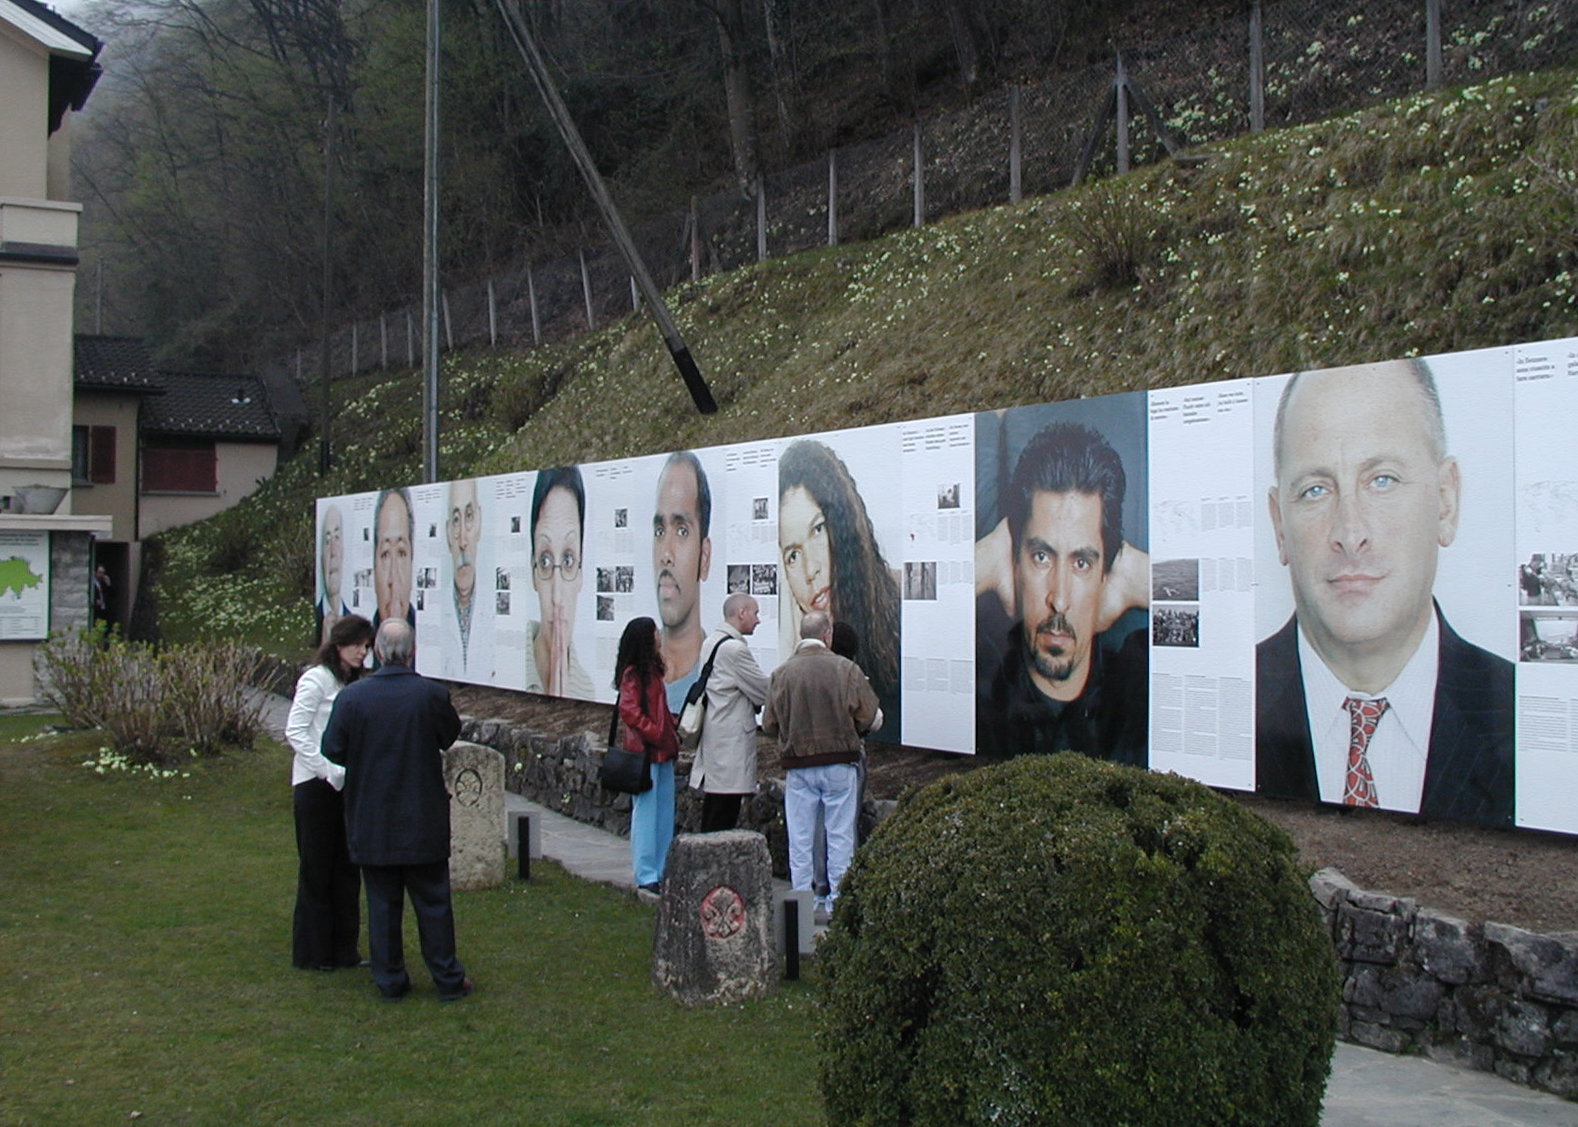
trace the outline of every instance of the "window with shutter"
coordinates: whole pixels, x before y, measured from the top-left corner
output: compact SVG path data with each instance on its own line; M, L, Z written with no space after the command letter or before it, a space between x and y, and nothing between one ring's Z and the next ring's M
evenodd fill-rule
M109 426L94 426L90 429L89 478L94 484L113 484L116 480L116 428Z
M217 493L217 462L214 442L149 442L145 443L143 454L143 475L142 488L144 492L188 492Z

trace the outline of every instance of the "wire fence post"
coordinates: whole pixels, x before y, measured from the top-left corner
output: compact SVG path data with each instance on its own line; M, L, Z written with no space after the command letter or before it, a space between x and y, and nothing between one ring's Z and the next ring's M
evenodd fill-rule
M1009 164L1009 199L1011 204L1019 204L1022 200L1022 154L1021 87L1017 83L1011 87L1010 98L1010 141Z
M700 215L699 197L693 194L690 198L689 227L689 254L691 282L699 282L701 275L701 263L702 255L701 240L699 231Z
M497 346L497 324L495 290L493 281L490 277L487 281L487 298L489 333L490 346Z
M757 261L761 262L767 260L767 245L765 180L759 175L756 182L755 202L756 208Z
M413 319L408 308L405 313L407 350L407 366L416 367Z
M530 308L534 346L540 346L542 342L542 334L537 295L534 282L534 273L532 265L528 260L527 267L527 276L528 298Z
M837 182L836 151L830 150L828 156L827 234L828 246L837 246L839 238L837 207Z
M1250 11L1249 22L1249 79L1250 121L1251 133L1263 133L1265 126L1265 86L1263 32L1263 13L1261 0L1253 0Z
M440 297L444 323L444 332L447 350L452 352L454 348L454 341L448 296L447 292L441 291Z
M380 330L380 366L386 369L389 363L388 356L388 337L386 312L380 312L379 320Z
M1440 0L1426 0L1426 37L1427 87L1433 90L1442 84L1443 74L1441 16Z
M580 268L587 325L589 331L595 329L595 317L594 313L591 282L585 256L584 249L578 249L578 253Z
M925 224L925 189L921 123L916 121L913 128L913 219L912 226L919 228Z
M1117 173L1121 175L1130 172L1129 101L1126 69L1121 53L1117 57L1115 82L1116 102L1116 157Z
M353 322L351 337L351 359L349 373L353 375L360 370L359 359L359 323Z

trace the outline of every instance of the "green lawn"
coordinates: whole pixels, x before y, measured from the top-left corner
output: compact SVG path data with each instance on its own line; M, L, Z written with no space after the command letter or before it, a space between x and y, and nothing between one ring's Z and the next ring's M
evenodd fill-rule
M535 865L531 883L456 895L459 949L479 992L460 1003L440 1005L417 961L414 925L408 917L407 938L418 990L398 1005L378 1000L366 971L302 972L288 962L295 865L286 753L279 747L194 764L189 776L158 779L86 769L101 741L85 732L30 740L49 717L0 716L0 1125L138 1123L166 1124L264 1123L622 1125L809 1124L822 1122L812 1041L814 987L786 982L776 998L740 1007L684 1011L648 983L653 911L621 893L577 880L553 865Z

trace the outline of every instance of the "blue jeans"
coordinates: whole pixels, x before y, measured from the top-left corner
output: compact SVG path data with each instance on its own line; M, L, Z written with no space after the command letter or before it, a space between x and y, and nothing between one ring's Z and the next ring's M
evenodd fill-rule
M675 764L672 760L664 764L651 764L652 789L632 797L630 836L634 876L637 885L657 883L662 879L667 855L674 833L675 811Z
M855 764L834 764L815 767L792 768L786 772L785 803L791 883L795 890L811 890L813 880L812 850L818 811L824 816L827 845L827 877L831 890L830 901L836 900L841 880L852 859L858 812L858 772Z

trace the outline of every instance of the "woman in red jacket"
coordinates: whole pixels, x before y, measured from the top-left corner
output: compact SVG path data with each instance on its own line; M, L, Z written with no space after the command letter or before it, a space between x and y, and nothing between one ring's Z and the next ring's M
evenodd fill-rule
M675 762L679 749L674 719L668 709L664 680L665 666L661 650L661 636L652 617L639 617L628 623L621 636L616 662L619 716L625 728L623 746L630 751L648 750L653 786L648 791L633 796L630 835L635 882L642 890L658 892L674 830L675 806Z

